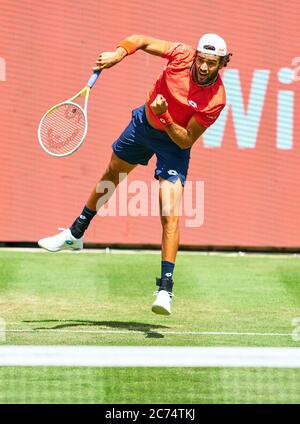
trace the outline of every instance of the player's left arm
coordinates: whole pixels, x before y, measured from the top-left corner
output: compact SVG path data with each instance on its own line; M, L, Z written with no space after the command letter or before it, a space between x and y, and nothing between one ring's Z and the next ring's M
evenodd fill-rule
M193 117L190 120L186 128L182 127L175 123L169 116L170 122L165 125L165 130L174 143L178 145L182 149L186 149L191 147L204 132L207 128L201 124ZM154 113L159 116L166 113L168 109L168 105L166 101L162 95L158 95L154 101L151 105L151 108ZM164 119L164 117L161 118Z

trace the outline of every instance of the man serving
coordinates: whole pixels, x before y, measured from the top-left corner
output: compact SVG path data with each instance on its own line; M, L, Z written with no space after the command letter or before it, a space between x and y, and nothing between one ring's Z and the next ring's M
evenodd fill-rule
M131 122L112 146L113 152L106 170L92 191L81 213L69 228L54 236L42 239L38 242L40 246L50 251L57 251L65 249L78 250L83 249L83 236L91 221L98 211L108 199L107 193L103 188L108 181L116 188L120 181L120 175L124 178L138 165L147 165L151 157L155 154L157 159L154 177L160 181L159 199L162 230L161 265L161 277L156 279L158 290L152 308L153 313L170 316L173 293L173 275L179 243L179 217L178 208L180 203L189 165L191 147L210 125L214 123L219 116L226 103L226 93L218 71L230 61L231 53L227 53L227 47L224 39L215 34L205 34L200 38L197 49L182 43L165 41L141 35L132 35L121 41L113 52L104 52L100 54L93 69L97 71L112 67L138 50L167 59L167 64L150 91L145 105L133 110Z

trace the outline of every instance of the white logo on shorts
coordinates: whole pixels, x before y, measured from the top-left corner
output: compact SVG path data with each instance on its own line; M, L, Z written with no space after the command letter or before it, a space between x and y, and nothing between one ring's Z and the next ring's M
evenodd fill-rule
M177 171L175 170L168 170L168 174L171 175L178 175Z
M188 102L192 107L197 108L198 107L196 102L195 102L192 100L188 100Z

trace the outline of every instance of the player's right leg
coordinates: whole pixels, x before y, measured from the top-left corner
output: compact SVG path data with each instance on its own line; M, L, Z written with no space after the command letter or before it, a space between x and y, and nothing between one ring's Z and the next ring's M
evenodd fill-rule
M71 227L52 237L48 237L39 241L39 246L51 251L58 251L63 249L76 250L81 250L83 246L83 236L84 232L97 212L103 205L108 200L107 191L101 189L108 185L114 189L109 189L110 197L119 182L119 177L121 173L124 177L135 168L137 164L146 165L154 153L153 149L148 145L147 137L145 137L145 133L144 122L142 118L144 115L144 105L132 111L132 120L117 140L112 144L113 152L112 157L107 169L101 179L93 190L83 210L73 223Z
M85 230L89 227L90 222L97 212L109 199L121 180L125 178L137 165L135 164L131 164L121 159L114 153L113 154L105 172L92 191L82 212L76 219L70 228L66 229L55 235L50 237L44 238L38 241L39 246L49 251L56 252L62 250L81 250L83 247L83 237ZM107 187L109 187L109 194Z

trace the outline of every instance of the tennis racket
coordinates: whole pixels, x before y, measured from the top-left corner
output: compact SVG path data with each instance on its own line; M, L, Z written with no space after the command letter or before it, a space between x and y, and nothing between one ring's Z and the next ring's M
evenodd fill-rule
M98 71L93 73L85 87L71 98L54 106L45 113L40 122L38 129L38 137L39 143L43 150L51 156L60 157L68 156L75 152L82 144L86 136L88 128L87 111L88 100L90 91L102 71ZM75 100L85 94L84 107L80 106Z

